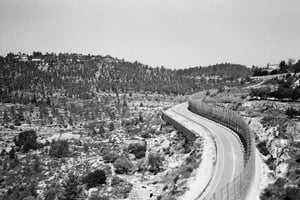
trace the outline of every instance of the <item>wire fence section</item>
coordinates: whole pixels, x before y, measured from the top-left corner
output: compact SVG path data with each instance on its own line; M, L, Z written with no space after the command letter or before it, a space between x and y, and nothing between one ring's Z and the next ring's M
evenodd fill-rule
M254 137L251 132L248 125L241 116L237 113L231 110L219 106L207 104L201 101L190 98L189 101L189 110L195 113L214 121L223 125L234 131L238 135L241 142L243 146L244 156L244 168L241 173L236 176L234 180L224 183L224 187L217 191L215 191L213 195L205 198L205 200L241 200L245 199L251 183L254 170L255 166L255 156Z

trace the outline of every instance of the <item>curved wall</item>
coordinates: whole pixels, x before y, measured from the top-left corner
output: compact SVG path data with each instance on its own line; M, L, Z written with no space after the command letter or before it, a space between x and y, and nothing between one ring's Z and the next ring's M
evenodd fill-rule
M196 99L191 96L189 99L189 110L204 117L221 124L228 128L232 130L238 135L241 142L243 146L244 154L244 170L239 174L235 177L233 181L228 181L225 187L220 190L221 191L216 191L211 200L222 199L234 199L232 200L241 199L245 199L250 185L252 180L252 177L255 166L255 154L254 137L251 132L247 124L242 117L237 113L233 111L219 106L206 104L201 101Z

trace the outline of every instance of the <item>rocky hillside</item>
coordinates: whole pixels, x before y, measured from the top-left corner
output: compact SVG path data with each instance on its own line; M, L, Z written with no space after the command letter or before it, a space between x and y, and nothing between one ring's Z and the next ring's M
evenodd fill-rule
M274 200L280 200L284 199L295 200L299 199L300 193L300 139L300 120L298 112L300 107L298 102L288 101L280 102L282 101L257 100L253 100L250 96L253 91L247 88L239 89L230 88L213 94L208 94L205 101L232 109L240 113L247 120L251 130L252 130L256 137L256 146L260 153L260 157L263 163L261 168L262 174L260 182L260 186L261 192L260 199L265 200L271 199ZM286 83L289 79L281 81ZM265 87L263 84L261 87Z

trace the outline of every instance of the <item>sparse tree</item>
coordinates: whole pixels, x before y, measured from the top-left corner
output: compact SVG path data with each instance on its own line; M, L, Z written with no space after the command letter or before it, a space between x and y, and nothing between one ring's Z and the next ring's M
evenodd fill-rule
M155 153L149 153L148 158L148 165L150 166L149 171L155 173L155 174L161 170L162 162L162 158L159 154Z
M210 95L210 91L208 90L207 89L206 96L209 96Z
M92 188L106 183L106 179L107 179L105 172L102 170L96 170L90 173L85 177L83 179L83 183L87 184L87 188Z
M105 133L105 129L104 129L103 125L101 125L98 132L99 135L103 135Z
M4 110L3 119L5 123L8 123L9 121L9 119L8 115L7 110Z
M115 129L114 124L115 123L111 122L109 124L109 130L112 131Z
M35 131L33 130L27 130L29 131L24 131L19 133L17 137L16 135L13 140L14 140L15 145L21 148L24 152L28 152L31 148L32 149L34 150L38 148L37 137L37 135Z
M69 142L66 140L56 140L58 141L53 140L50 145L49 155L53 157L55 157L60 158L65 157L70 154L69 147Z

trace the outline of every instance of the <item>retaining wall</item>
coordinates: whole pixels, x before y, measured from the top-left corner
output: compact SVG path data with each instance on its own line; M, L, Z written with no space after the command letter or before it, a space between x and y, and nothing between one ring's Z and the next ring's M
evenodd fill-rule
M162 114L162 119L168 123L173 125L178 131L183 133L183 134L189 142L190 141L194 141L196 136L196 133L195 133L179 123L175 120L170 117L164 112Z

